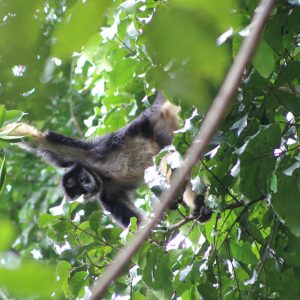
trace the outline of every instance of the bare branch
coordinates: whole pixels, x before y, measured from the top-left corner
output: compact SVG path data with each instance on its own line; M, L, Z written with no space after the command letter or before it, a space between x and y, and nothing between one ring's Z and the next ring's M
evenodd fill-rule
M91 300L101 299L110 284L115 280L137 251L142 244L149 236L152 230L160 218L161 218L179 189L190 173L193 167L198 161L203 154L206 148L223 120L235 94L244 72L252 57L258 45L262 31L267 20L270 12L274 4L275 0L262 0L255 13L250 29L250 34L245 39L238 54L225 79L204 120L197 136L187 154L184 161L183 167L176 171L171 181L171 185L169 190L164 192L161 197L161 202L155 213L154 217L143 227L137 232L135 236L127 247L119 252L115 259L107 268L101 277L97 280L92 288Z

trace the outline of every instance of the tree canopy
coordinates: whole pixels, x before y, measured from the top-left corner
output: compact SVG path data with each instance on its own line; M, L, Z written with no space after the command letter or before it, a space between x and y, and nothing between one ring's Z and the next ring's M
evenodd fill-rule
M29 123L43 130L48 129L79 138L92 138L117 130L132 120L144 109L150 106L156 92L161 91L174 103L180 105L180 129L176 133L172 145L162 150L153 160L153 166L145 171L145 182L135 194L135 203L150 217L161 190L165 188L166 182L159 169L160 160L167 152L169 168L176 169L180 166L227 71L239 52L241 44L251 29L249 25L258 4L256 0L233 1L155 0L100 1L96 0L2 0L0 4L0 128L20 121ZM176 211L168 211L122 273L108 289L104 299L298 299L300 295L299 279L300 275L300 158L299 154L300 112L300 0L279 0L271 13L254 58L245 71L232 106L228 108L224 121L206 153L192 170L191 181L194 191L205 192L207 205L213 210L212 219L202 225L190 216L190 210L181 204ZM136 220L132 219L130 227L124 231L114 223L98 202L66 201L58 184L64 171L47 165L14 145L23 137L13 137L3 130L0 134L0 299L81 299L90 295L90 287L115 257L119 250L131 240L137 230Z

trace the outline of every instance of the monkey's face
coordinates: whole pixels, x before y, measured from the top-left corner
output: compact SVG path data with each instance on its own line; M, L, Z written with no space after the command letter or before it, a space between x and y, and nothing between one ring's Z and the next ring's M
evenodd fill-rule
M77 165L63 176L62 183L66 196L71 199L76 199L82 195L89 197L93 196L99 193L101 189L101 182L94 177L88 170L81 166Z

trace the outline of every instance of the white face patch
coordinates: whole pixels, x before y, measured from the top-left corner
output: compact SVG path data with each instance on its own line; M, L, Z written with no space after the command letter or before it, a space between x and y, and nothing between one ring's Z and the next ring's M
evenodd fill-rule
M68 179L66 183L66 187L69 188L71 188L75 186L76 184L76 182L74 178L72 177Z

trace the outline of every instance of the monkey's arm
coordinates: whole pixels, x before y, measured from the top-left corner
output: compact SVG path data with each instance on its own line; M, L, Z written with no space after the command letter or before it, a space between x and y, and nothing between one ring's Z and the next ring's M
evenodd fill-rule
M115 188L112 186L106 186L106 188L101 194L100 199L103 206L106 211L110 212L112 216L122 227L127 228L130 223L130 217L137 217L137 224L141 224L143 217L137 207L131 202L130 195L130 191L120 188Z
M50 131L42 132L34 127L24 123L18 123L20 124L9 125L0 131L12 129L9 135L14 136L24 136L24 140L17 144L22 148L34 153L54 165L62 167L68 167L75 163L80 163L84 162L85 164L91 160L91 156L89 151L91 148L91 143L74 139L66 136L55 133Z

